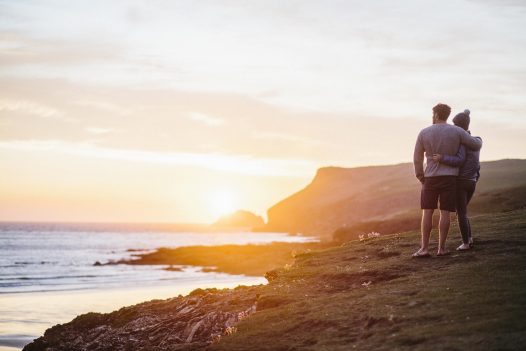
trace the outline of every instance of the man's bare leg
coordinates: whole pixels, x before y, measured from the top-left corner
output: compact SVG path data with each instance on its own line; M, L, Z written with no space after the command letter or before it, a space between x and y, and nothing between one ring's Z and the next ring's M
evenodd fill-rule
M440 212L439 229L439 245L437 254L440 255L446 254L448 252L446 248L446 242L449 231L450 225L450 211L441 210Z
M428 254L429 246L430 235L432 228L432 220L434 209L425 209L422 211L421 232L421 248L417 253L420 255L424 255Z

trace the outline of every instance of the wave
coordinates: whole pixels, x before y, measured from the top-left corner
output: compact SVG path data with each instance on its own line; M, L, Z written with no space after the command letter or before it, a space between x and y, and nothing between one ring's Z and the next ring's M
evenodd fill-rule
M15 266L5 266L7 267L16 267L17 264L18 265L36 265L55 264L59 264L59 262L57 261L37 261L33 262L29 261L16 261L18 262L14 262L14 264ZM4 266L0 266L0 267L4 267Z
M13 231L36 232L44 231L61 232L105 232L112 233L117 232L121 233L134 232L168 232L172 233L205 232L211 232L210 225L204 224L182 223L84 223L80 222L76 223L70 222L0 222L0 231Z

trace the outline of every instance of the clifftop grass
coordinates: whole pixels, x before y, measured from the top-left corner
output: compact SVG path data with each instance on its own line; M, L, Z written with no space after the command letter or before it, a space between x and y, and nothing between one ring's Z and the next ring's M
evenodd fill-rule
M453 228L448 245L453 255L423 259L411 259L410 254L418 248L419 234L415 232L387 236L348 243L341 247L299 255L295 265L274 272L271 276L272 282L267 286L261 287L257 313L237 325L237 333L223 338L219 343L209 346L210 350L460 350L526 350L526 209L513 212L481 216L473 219L473 229L476 245L473 251L458 253L453 250L460 242L457 228ZM436 243L436 232L432 238Z

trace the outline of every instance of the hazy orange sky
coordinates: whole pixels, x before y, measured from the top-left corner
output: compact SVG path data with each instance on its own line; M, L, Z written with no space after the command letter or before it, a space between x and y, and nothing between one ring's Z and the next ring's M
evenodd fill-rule
M417 132L431 122L431 108L438 102L449 103L455 114L468 107L472 112L472 132L485 140L481 159L526 158L526 2L509 0L367 1L0 1L0 220L135 221L209 222L226 212L242 207L263 215L268 207L306 185L320 166L354 166L410 162Z

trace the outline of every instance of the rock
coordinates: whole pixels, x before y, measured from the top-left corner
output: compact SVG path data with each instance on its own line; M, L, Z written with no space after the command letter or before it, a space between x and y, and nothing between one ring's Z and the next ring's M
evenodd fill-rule
M197 289L186 297L181 296L165 300L156 300L124 308L108 314L92 313L84 314L65 324L55 326L47 330L44 335L24 347L23 351L42 351L46 350L63 351L69 350L92 351L112 350L116 351L133 350L191 350L208 345L217 340L223 335L231 333L238 322L256 311L257 296L255 288L249 287L244 289L225 290L211 289Z
M278 269L274 269L274 270L269 271L265 273L264 277L266 278L269 283L275 280L279 275L279 271Z
M218 228L255 228L260 227L264 225L264 221L262 217L258 216L251 212L243 210L239 210L233 213L222 217L211 226Z
M163 270L169 271L180 272L184 270L180 267L174 266L173 265L163 268Z

